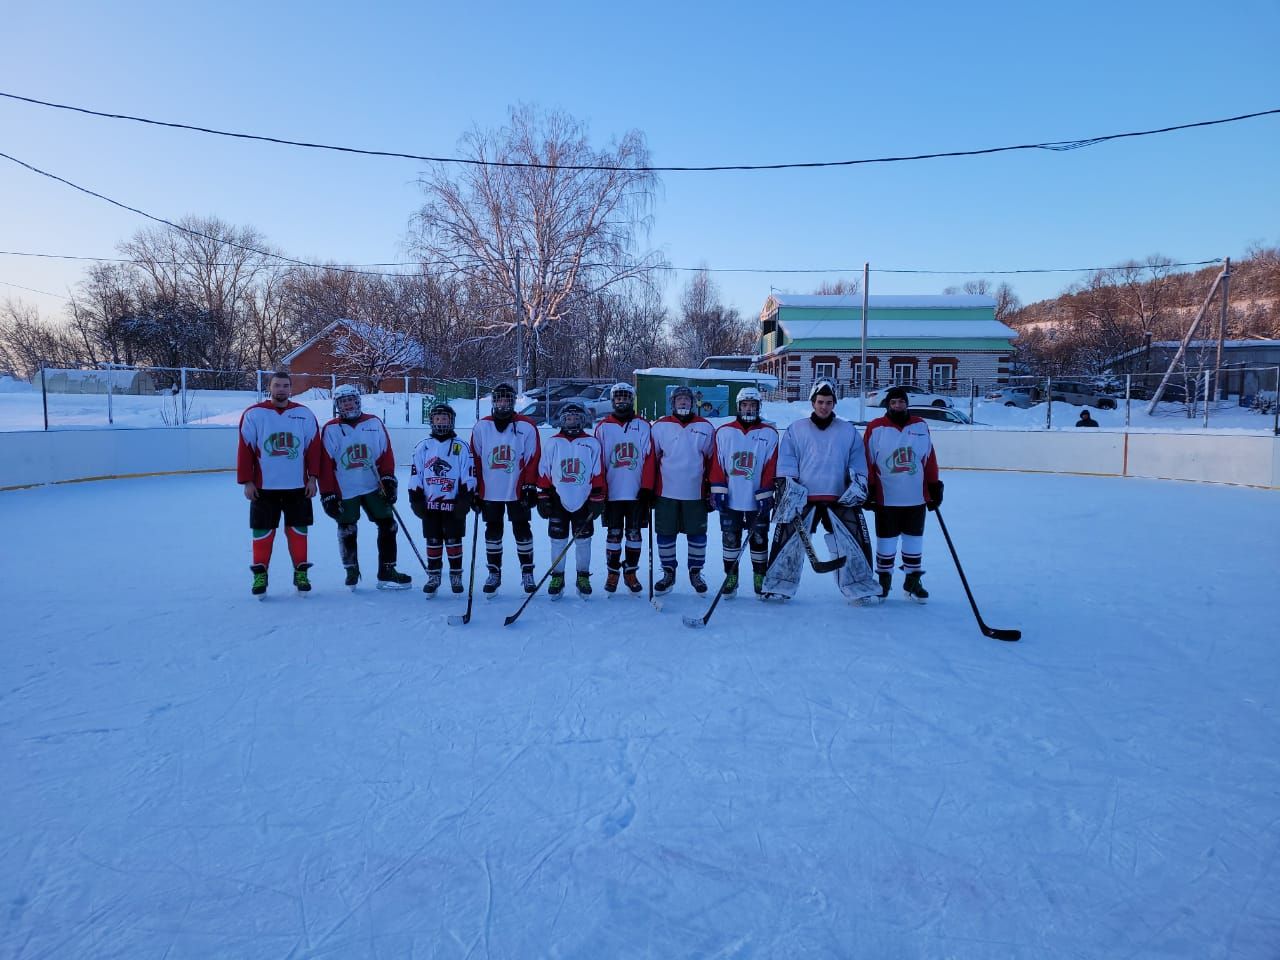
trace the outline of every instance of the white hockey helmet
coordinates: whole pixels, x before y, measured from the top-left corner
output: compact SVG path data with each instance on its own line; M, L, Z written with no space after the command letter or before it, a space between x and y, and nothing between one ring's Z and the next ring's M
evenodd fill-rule
M358 388L350 384L344 384L337 387L333 392L333 398L336 415L342 419L357 419L361 414L361 400Z
M761 393L754 387L744 387L738 393L736 399L736 406L738 419L745 423L752 423L760 420ZM753 408L744 413L742 406L743 402L755 404Z
M624 382L617 382L609 389L609 397L615 413L624 414L628 413L634 409L635 401L635 391L631 384Z
M814 381L808 396L809 401L812 402L817 395L828 395L837 400L837 395L834 383L829 379L824 377Z

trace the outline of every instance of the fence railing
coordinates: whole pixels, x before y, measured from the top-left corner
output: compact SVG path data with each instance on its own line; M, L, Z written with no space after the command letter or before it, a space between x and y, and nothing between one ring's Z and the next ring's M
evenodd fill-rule
M864 397L867 417L876 415L888 385L906 386L914 405L952 409L974 422L983 411L993 420L992 406L1035 409L1016 421L1023 428L1062 426L1066 412L1084 408L1109 412L1104 425L1175 425L1186 420L1206 427L1240 409L1272 418L1272 429L1280 433L1280 366L1224 367L1216 381L1212 370L1190 369L1176 372L1166 381L1159 401L1154 398L1164 374L1009 376L994 378L929 378L901 381L836 381L834 386L841 401ZM235 425L243 408L265 396L271 372L113 365L94 367L41 368L27 395L5 395L0 410L0 429L45 429L76 426L179 426L195 424ZM366 398L366 408L394 424L425 424L431 406L440 401L471 405L476 419L481 415L481 399L500 378L449 378L403 377L381 379L382 390ZM613 379L557 377L526 390L522 413L550 422L568 397L579 399L598 418L609 411L607 389ZM335 387L348 382L363 387L368 379L334 372L292 374L293 397L312 403L330 398ZM766 400L807 400L811 381L791 381L766 394Z

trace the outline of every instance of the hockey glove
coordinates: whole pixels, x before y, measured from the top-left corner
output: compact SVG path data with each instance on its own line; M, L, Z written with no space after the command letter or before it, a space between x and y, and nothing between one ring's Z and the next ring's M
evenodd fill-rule
M548 490L542 490L537 493L536 507L539 517L550 520L553 514L552 497L552 491Z
M761 491L756 495L757 512L760 516L767 517L772 511L775 500L774 492L770 491Z
M321 496L321 505L324 512L336 521L341 513L341 501L339 495L332 493L327 493Z
M397 501L398 489L398 482L394 476L381 476L380 480L382 487L382 493L388 504L394 505Z
M483 513L484 502L480 497L476 496L472 498L470 505L470 509L478 515Z
M463 517L471 507L472 498L471 491L466 488L461 488L458 492L454 500L452 510L454 517Z
M593 493L588 501L588 515L592 520L596 520L603 514L605 507L605 496L603 492Z
M713 488L711 492L710 503L712 509L718 512L726 512L729 508L729 492L725 489Z
M637 493L636 499L638 503L643 509L647 511L652 508L655 499L653 490L649 488L640 488Z
M525 505L532 508L538 505L540 497L539 488L534 484L524 484L521 489L522 499Z
M848 486L838 499L840 505L857 507L865 503L868 498L868 491L866 477L855 473Z
M942 481L935 481L928 484L929 500L927 505L929 510L937 510L941 505L943 501L944 485Z
M415 516L421 519L425 519L427 511L427 505L424 491L420 488L410 488L408 495L410 507Z

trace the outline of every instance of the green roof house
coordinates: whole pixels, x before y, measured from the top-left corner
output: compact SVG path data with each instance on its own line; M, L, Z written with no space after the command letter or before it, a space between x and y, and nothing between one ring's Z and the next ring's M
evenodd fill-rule
M760 337L756 370L776 376L786 398L803 399L813 381L824 376L835 382L842 397L890 383L908 383L947 393L967 391L969 380L981 380L984 386L1007 381L1016 331L995 319L995 302L991 297L970 295L872 295L867 298L867 369L860 372L862 296L772 294L760 313Z

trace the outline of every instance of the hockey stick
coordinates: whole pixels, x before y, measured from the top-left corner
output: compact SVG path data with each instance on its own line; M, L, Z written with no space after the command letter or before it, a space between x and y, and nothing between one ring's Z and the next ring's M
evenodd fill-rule
M465 612L461 615L451 615L446 619L449 625L465 625L469 623L473 607L476 560L480 514L476 513L473 525L473 530L467 604Z
M418 550L409 531L394 504L388 496L381 478L373 464L365 463L374 475L378 492L386 501L392 512L397 522L398 530L404 533L406 539L424 571L429 574L429 571L421 554Z
M797 519L795 529L801 540L811 565L816 573L825 573L837 570L843 566L846 558L842 555L828 560L822 560L818 555L812 541L803 517Z
M515 622L546 581L551 575L572 546L576 543L576 538L571 534L565 546L551 562L547 570L535 586L534 590L527 595L522 603L516 611L504 619L504 626L508 626Z
M693 628L700 628L705 627L711 618L719 602L725 595L725 587L728 581L730 574L726 574L725 578L715 596L710 606L702 617L695 617L687 616L682 617L683 623L687 626ZM735 565L734 575L737 571L736 566Z
M654 531L655 509L651 503L649 510L648 523L648 600L658 612L662 609L662 602L655 597L654 586Z
M1021 631L1016 629L1003 629L990 627L983 621L943 518L939 510L935 509L934 513L940 525L974 615L982 633L988 637L1003 641L1018 641L1021 637Z

